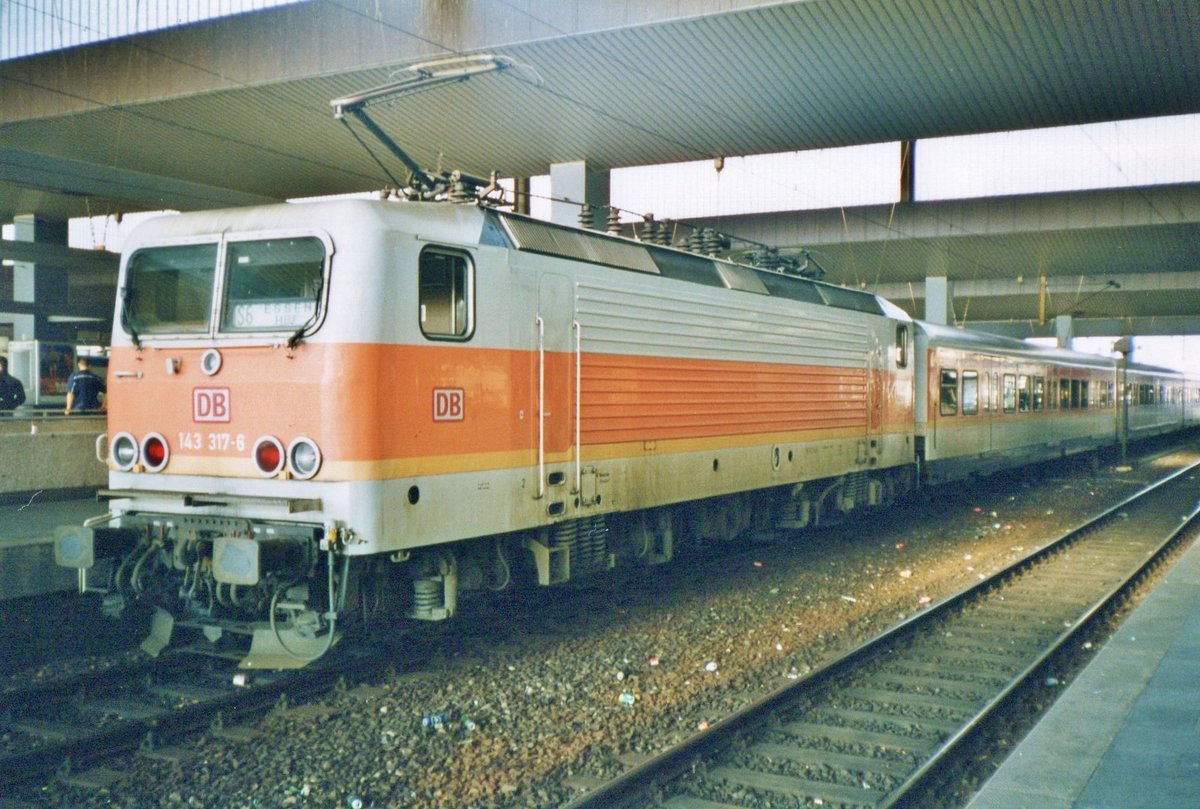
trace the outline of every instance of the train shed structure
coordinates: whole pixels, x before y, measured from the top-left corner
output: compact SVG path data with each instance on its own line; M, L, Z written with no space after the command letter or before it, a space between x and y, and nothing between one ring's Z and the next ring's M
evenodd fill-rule
M692 3L499 2L384 5L361 0L298 3L57 49L51 24L19 31L14 10L7 11L4 51L17 55L0 63L0 221L12 222L17 236L0 250L16 267L0 308L10 331L59 337L109 315L113 257L65 249L64 222L68 217L169 208L191 210L373 189L393 184L400 167L363 148L334 116L328 102L349 92L394 81L413 65L490 53L513 69L445 85L374 110L380 123L421 164L518 178L550 173L553 196L605 205L609 170L630 166L893 141L904 151L895 204L724 217L721 227L782 249L816 248L831 259L830 280L884 294L917 316L1020 336L1200 333L1196 245L1200 243L1200 192L1195 185L1141 187L957 201L920 201L912 189L920 139L1200 112L1200 7L1195 3L1042 4L1008 0L949 5L923 0L705 1Z

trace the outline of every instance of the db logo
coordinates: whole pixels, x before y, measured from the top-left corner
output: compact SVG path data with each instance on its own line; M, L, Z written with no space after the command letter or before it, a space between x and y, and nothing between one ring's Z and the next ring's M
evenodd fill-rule
M464 419L464 391L460 389L451 389L439 388L433 390L433 415L434 421L460 421Z
M230 390L226 388L194 388L193 393L193 421L198 422L231 422L231 407Z

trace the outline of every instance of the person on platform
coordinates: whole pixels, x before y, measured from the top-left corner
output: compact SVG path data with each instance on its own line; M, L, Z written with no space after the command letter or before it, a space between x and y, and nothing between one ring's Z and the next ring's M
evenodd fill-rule
M7 357L0 356L0 411L14 410L25 402L25 393L21 381L8 373Z
M67 381L66 406L65 413L69 415L76 411L93 410L101 408L100 395L106 391L105 382L90 371L90 363L87 357L80 356L77 360L77 370L70 375Z

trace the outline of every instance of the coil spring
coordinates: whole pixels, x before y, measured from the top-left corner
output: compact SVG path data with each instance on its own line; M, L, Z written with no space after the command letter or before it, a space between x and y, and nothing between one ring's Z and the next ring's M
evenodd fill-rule
M608 563L607 526L603 516L598 515L561 523L555 526L553 537L556 547L570 547L571 566L573 573L582 573L606 569Z
M423 578L414 580L414 607L416 612L421 613L439 609L443 606L443 587L441 581L437 579Z

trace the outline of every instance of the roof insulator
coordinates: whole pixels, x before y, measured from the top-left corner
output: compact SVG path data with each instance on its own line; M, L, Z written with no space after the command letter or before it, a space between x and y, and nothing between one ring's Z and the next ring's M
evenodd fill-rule
M619 212L617 208L608 205L606 232L612 235L620 235L621 230L619 218Z

